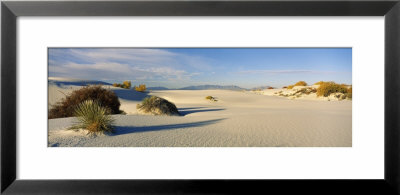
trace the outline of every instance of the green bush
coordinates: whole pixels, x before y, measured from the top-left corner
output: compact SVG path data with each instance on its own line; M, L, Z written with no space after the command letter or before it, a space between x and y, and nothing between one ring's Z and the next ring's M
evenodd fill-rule
M320 85L324 83L324 81L320 81L318 82L317 82L313 85Z
M50 119L55 118L59 118L70 117L74 116L74 110L76 106L83 102L87 100L94 100L98 102L103 106L110 109L111 114L119 114L120 112L119 107L120 109L120 103L117 95L112 91L104 88L99 85L94 85L90 86L86 86L74 91L69 95L68 95L59 102L52 106L49 112L48 118Z
M287 86L287 89L291 89L295 86L294 85L291 85Z
M73 126L69 129L84 129L88 130L90 134L104 133L108 132L111 133L113 129L112 125L114 120L110 114L110 108L102 107L101 104L96 101L90 100L86 100L75 107L74 114L77 118L78 122Z
M326 97L330 95L332 93L341 93L346 94L348 91L347 87L343 84L337 84L333 82L324 82L318 87L317 92L317 96L322 96Z
M155 96L151 96L143 99L142 103L137 105L137 109L141 112L157 115L180 115L176 106L172 103L165 99Z

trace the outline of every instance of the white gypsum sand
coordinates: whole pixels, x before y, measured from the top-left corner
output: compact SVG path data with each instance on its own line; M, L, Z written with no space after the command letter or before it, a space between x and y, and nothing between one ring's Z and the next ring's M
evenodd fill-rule
M203 147L240 147L253 146L257 147L330 146L348 147L352 145L352 118L351 101L318 101L306 99L299 99L293 100L276 96L260 95L244 91L216 90L161 90L153 91L147 94L125 89L117 88L110 86L104 86L115 91L120 98L122 108L128 115L114 115L115 121L115 134L111 135L89 136L82 132L67 130L74 122L74 118L49 119L49 130L48 145L53 146L102 147L115 146L119 147L128 146L136 146L143 147L150 146L159 147L180 146ZM156 95L174 103L183 116L153 116L137 114L136 106L146 95ZM49 103L53 104L62 98L63 94L67 94L81 87L65 85L61 86L49 84ZM204 98L209 95L215 97L217 101L211 101Z

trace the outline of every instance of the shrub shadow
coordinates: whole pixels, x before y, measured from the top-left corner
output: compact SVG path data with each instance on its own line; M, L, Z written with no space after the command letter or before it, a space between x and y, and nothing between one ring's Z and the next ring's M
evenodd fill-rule
M185 108L178 108L178 110L190 110L195 109L208 108L206 107L187 107Z
M48 85L53 84L59 87L62 87L70 85L73 86L79 86L96 85L101 85L110 86L111 84L105 82L99 81L60 81L48 80Z
M177 124L158 125L156 126L140 126L136 127L132 126L117 126L114 128L114 132L112 136L122 135L126 134L142 132L158 131L167 130L175 130L184 128L199 127L214 124L220 121L224 120L224 118L220 118L222 119L218 119L203 121L189 123Z
M209 112L216 111L227 110L223 108L219 108L217 109L186 109L188 110L182 109L178 109L178 110L182 117L183 116L188 115L193 113L204 112Z
M112 89L119 98L127 100L136 101L142 101L144 98L149 97L148 92L138 92L131 89Z

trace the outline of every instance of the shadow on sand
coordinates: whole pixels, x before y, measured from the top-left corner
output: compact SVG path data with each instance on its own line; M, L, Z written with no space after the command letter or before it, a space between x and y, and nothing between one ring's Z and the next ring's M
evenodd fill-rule
M177 110L190 110L195 109L208 108L206 107L187 107L185 108L180 108Z
M132 126L117 126L115 127L113 136L141 132L159 131L164 130L175 130L183 128L186 128L199 127L214 124L220 121L224 120L224 118L220 118L222 119L219 119L203 121L189 123L177 124L158 125L156 126L140 126L136 127Z
M178 108L178 110L182 117L183 116L188 115L194 113L203 112L207 112L218 111L225 110L224 108L208 109L198 109L201 108L206 108L204 107L194 107L192 108Z
M149 92L138 92L131 89L130 90L124 89L112 89L119 98L127 100L136 101L141 101L145 98L149 96L148 93Z

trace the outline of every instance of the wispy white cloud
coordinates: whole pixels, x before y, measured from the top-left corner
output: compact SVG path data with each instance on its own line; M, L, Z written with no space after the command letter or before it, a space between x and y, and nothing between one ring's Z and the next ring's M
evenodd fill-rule
M324 74L339 73L335 71L324 71L306 70L247 70L243 71L239 71L234 73L241 74L300 74Z
M90 79L115 80L144 80L153 79L158 80L181 81L189 80L190 78L202 74L199 72L195 72L192 70L201 69L209 69L210 67L198 57L193 57L181 54L170 52L166 50L156 49L130 49L128 48L122 49L59 49L50 49L49 56L49 72L50 76L58 76L80 78ZM197 67L195 61L199 62Z

